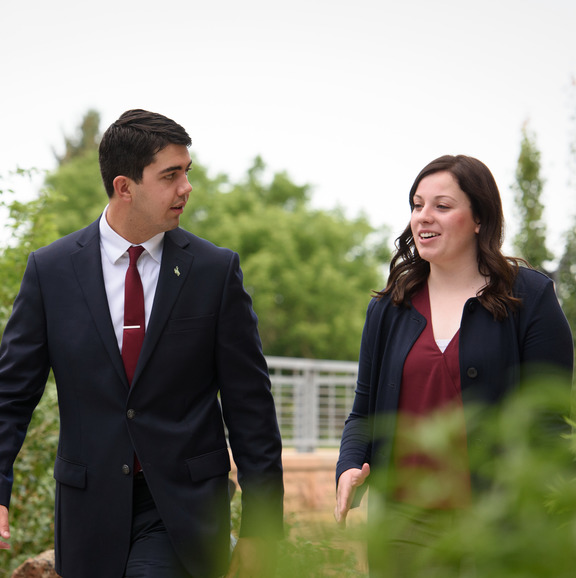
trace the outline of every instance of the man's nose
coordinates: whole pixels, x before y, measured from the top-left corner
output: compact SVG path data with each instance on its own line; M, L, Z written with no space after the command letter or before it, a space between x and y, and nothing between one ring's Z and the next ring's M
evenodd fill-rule
M184 180L179 188L178 193L181 196L188 194L192 192L193 188L189 181L187 177L184 177Z

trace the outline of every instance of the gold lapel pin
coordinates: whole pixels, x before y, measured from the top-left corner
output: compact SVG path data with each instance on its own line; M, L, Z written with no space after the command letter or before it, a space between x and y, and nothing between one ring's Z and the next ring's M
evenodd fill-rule
M174 272L179 278L180 274L181 274L178 266L177 266L174 268Z

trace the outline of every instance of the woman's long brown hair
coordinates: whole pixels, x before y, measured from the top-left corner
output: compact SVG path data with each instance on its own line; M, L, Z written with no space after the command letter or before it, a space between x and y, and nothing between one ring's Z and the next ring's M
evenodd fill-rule
M454 156L446 155L432 161L420 172L411 188L409 197L410 207L414 209L414 196L420 183L425 177L438 172L447 171L453 175L461 189L470 199L474 219L481 224L477 239L478 247L478 268L480 273L490 279L477 297L483 306L492 313L496 320L507 318L509 310L513 311L521 305L521 300L513 295L513 286L520 264L529 266L523 259L504 256L501 251L504 229L504 218L499 190L492 174L486 165L474 158L462 155ZM396 240L396 251L391 261L389 278L385 289L374 294L379 299L388 294L396 306L410 306L412 297L427 280L430 270L430 264L420 257L415 244L410 224Z

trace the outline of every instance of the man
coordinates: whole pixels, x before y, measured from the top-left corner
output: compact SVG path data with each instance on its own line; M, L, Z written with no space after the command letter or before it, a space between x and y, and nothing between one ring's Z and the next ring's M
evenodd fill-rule
M281 443L267 370L249 295L244 291L238 256L177 227L192 189L186 176L191 167L190 138L182 126L159 114L131 109L108 128L100 145L100 169L110 202L98 221L31 254L0 348L0 505L0 545L9 548L8 510L12 481L12 464L22 444L31 413L41 397L49 370L53 369L59 397L60 437L54 475L56 482L55 544L57 572L65 578L167 578L269 575L270 570L260 565L282 533L282 484ZM229 569L230 525L228 478L230 464L223 417L242 489L242 526Z

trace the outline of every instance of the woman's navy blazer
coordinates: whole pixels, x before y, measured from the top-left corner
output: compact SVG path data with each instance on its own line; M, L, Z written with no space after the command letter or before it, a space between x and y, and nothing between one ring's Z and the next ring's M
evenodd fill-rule
M520 267L514 286L514 295L522 299L522 306L502 321L498 321L482 306L477 298L469 299L463 309L459 339L460 377L464 405L474 402L490 406L498 403L527 377L558 375L570 387L573 367L574 346L570 327L556 297L552 280L536 270ZM426 320L415 308L397 307L391 303L389 295L379 300L374 299L369 303L361 344L357 387L354 404L344 429L335 480L348 468L361 468L366 461L373 468L387 468L391 457L404 362L411 348L426 325Z

